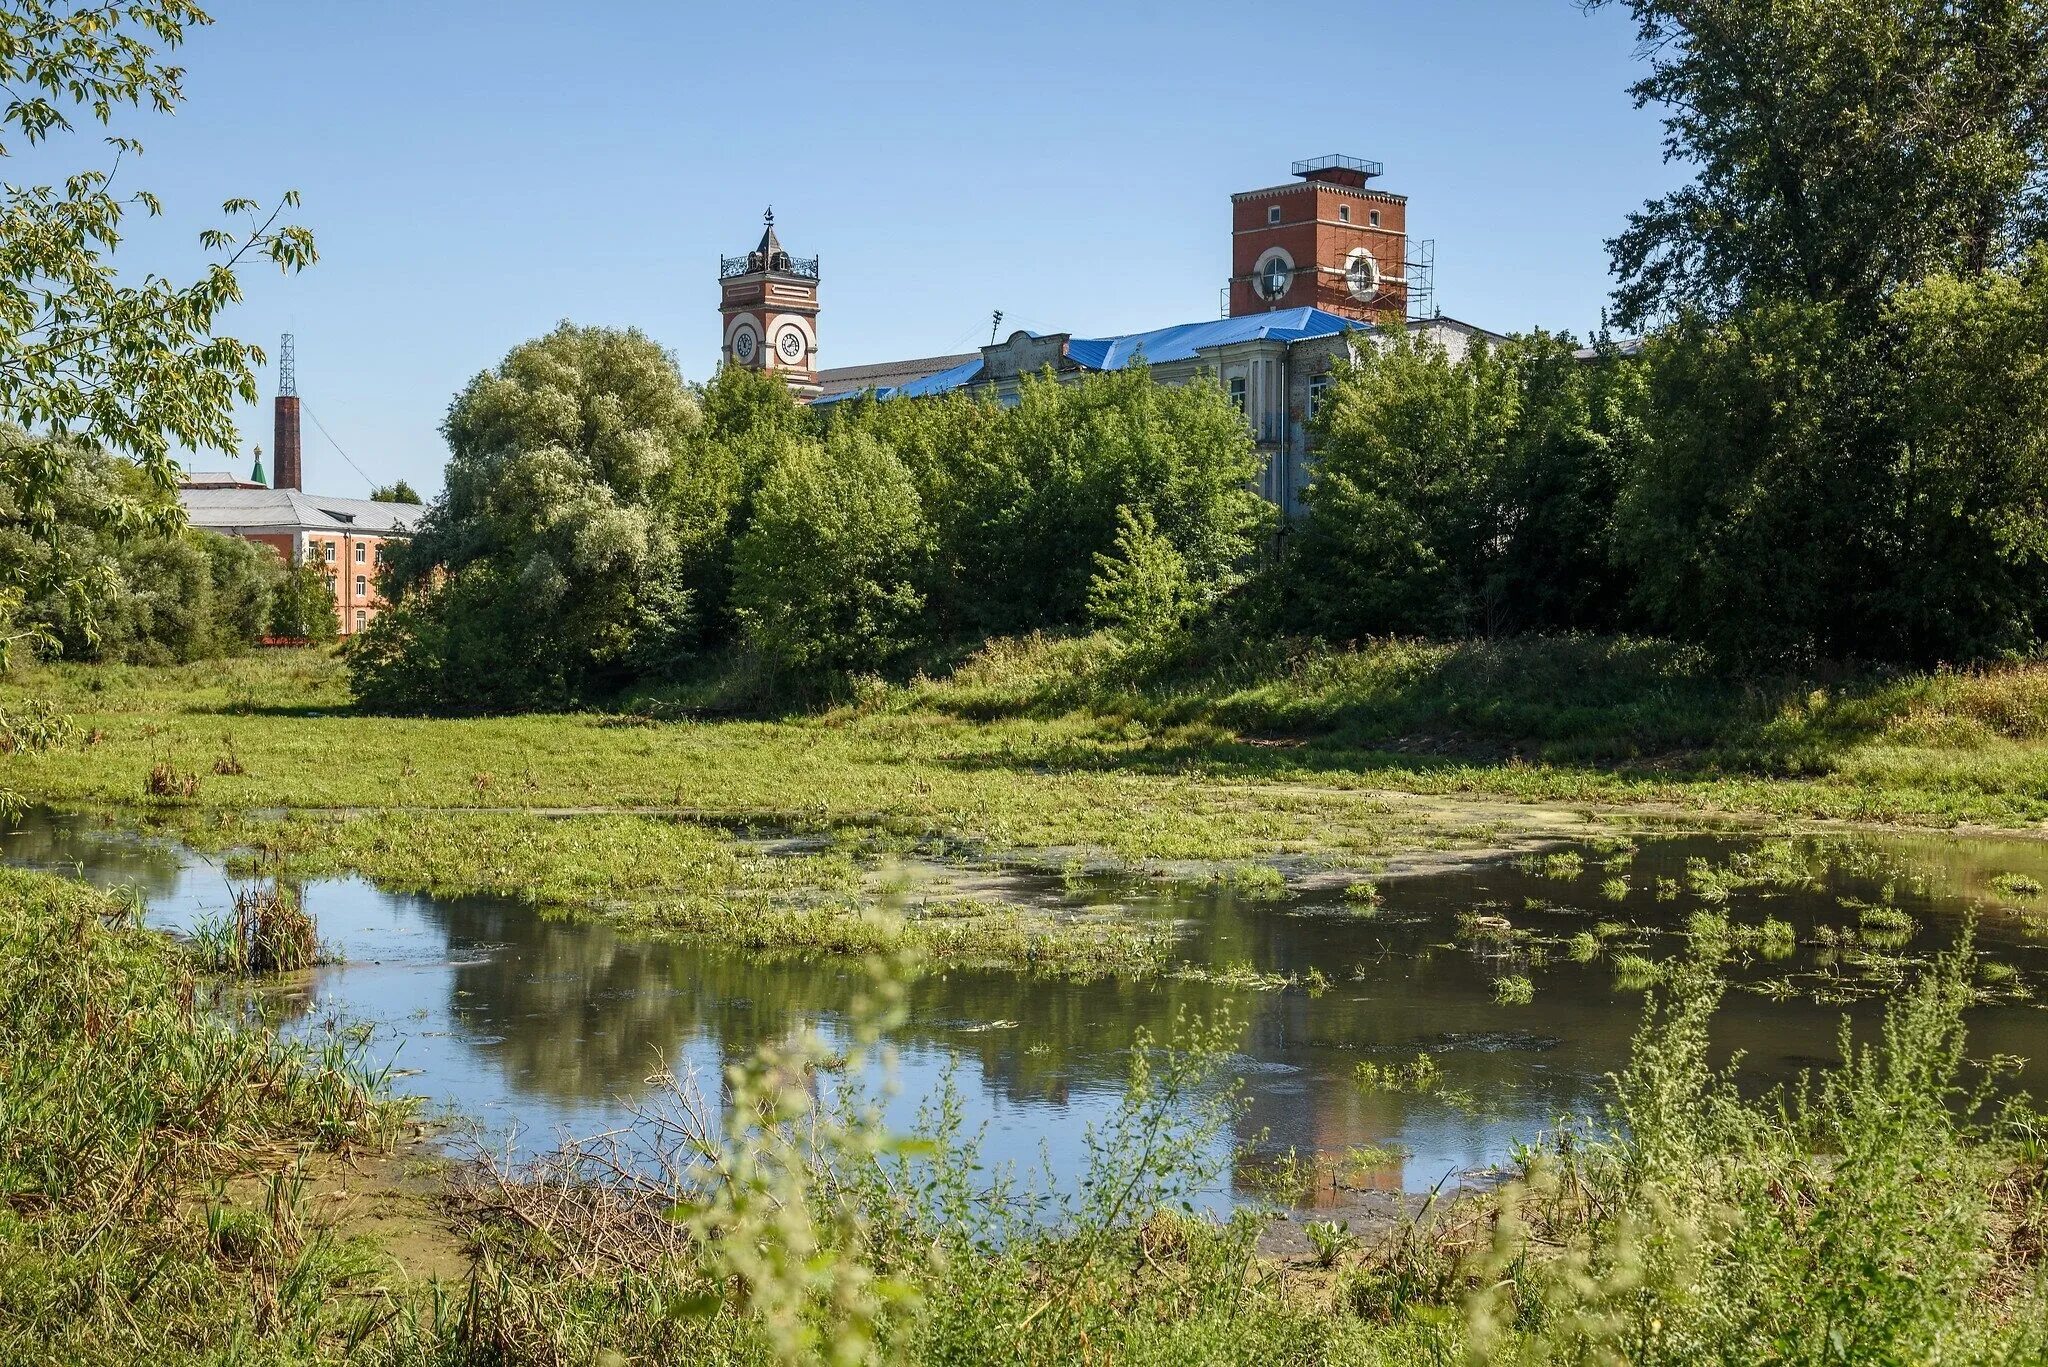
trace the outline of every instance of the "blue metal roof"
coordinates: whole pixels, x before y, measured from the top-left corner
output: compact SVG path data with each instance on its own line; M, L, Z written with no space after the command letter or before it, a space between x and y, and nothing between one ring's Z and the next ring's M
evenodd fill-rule
M977 357L957 366L922 377L891 389L882 397L925 397L947 392L969 382L979 375L983 367L983 358Z
M1369 324L1310 307L1290 309L1176 325L1140 333L1092 339L1071 338L1064 349L1067 357L1082 368L1099 371L1120 370L1141 360L1147 364L1163 364L1190 359L1203 349L1257 340L1292 342L1368 328ZM872 390L877 398L926 397L946 393L971 383L982 372L983 360L978 357L953 367L898 386ZM821 405L856 396L851 392L815 401Z
M1088 369L1121 370L1141 357L1147 364L1163 364L1192 358L1202 349L1255 340L1296 341L1364 328L1367 324L1310 307L1295 308L1177 325L1146 332L1098 339L1070 339L1066 349L1069 358Z

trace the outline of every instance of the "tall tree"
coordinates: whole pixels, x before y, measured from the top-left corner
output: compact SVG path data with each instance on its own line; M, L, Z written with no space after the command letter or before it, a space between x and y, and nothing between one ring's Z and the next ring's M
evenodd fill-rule
M427 510L412 541L397 551L388 574L390 587L407 601L381 615L355 656L358 689L380 704L414 706L529 706L570 701L635 677L657 677L689 651L696 625L677 495L697 451L698 406L668 353L637 331L566 325L513 349L496 368L476 376L453 402L442 428L451 452L444 494Z
M1633 16L1650 71L1631 88L1638 105L1664 109L1665 157L1695 168L1691 183L1647 203L1609 245L1617 278L1617 321L1632 328L1687 308L1718 315L1745 301L1785 298L1836 303L1866 315L1900 286L1942 271L1973 274L2011 263L2042 234L2048 199L2048 10L2042 0L1583 0L1589 10L1621 5Z
M143 149L127 132L106 137L106 160L47 183L7 184L0 191L0 416L35 431L64 431L134 458L151 493L166 494L174 487L176 447L234 451L233 403L258 398L252 367L263 359L259 348L213 333L219 314L242 298L238 268L257 257L295 271L316 259L308 231L278 222L297 194L288 191L268 210L243 197L222 204L224 224L201 232L200 245L213 259L200 279L185 285L150 272L120 280L112 259L130 211L159 215L163 204L147 190L117 188L117 172ZM0 0L0 158L11 158L97 123L111 129L125 111L173 112L184 99L183 70L162 58L211 18L189 0ZM56 530L56 496L66 474L62 463L29 460L4 467L32 534L46 538ZM137 497L109 503L105 518L114 529L176 525L175 500ZM52 587L22 583L23 565L0 563L0 651L15 634L3 625L26 593Z

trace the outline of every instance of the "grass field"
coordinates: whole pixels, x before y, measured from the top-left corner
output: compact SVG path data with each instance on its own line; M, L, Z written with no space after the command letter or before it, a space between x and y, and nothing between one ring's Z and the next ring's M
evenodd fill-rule
M168 669L43 666L0 679L1 724L15 737L0 782L21 801L114 807L120 820L163 823L202 847L250 850L291 877L357 870L395 887L442 893L489 892L609 915L631 926L708 933L745 945L861 952L904 947L959 961L1030 964L1043 973L1138 975L1158 966L1159 941L1130 924L1034 916L1016 904L920 897L895 919L871 914L894 856L1020 860L1055 869L1076 860L1177 877L1258 861L1369 868L1404 852L1495 848L1645 813L1682 821L1733 811L1779 823L1831 816L1900 824L2028 826L2048 816L2048 669L1841 683L1721 681L1689 653L1654 643L1590 639L1440 647L1388 642L1353 651L1197 648L1184 660L1135 655L1099 636L994 643L943 679L857 685L846 703L763 718L706 711L707 691L631 699L606 712L437 719L375 716L352 709L343 661L330 651L284 651ZM45 746L36 721L46 707L71 720L69 737ZM810 841L768 853L748 830Z
M1513 1187L1434 1222L1373 1232L1309 1228L1310 1255L1279 1264L1256 1254L1257 1224L1173 1215L1176 1194L1199 1186L1216 1058L1197 1023L1167 1051L1137 1051L1126 1106L1102 1138L1094 1177L1058 1216L986 1186L971 1145L945 1124L906 1147L857 1107L811 1115L811 1071L860 1072L803 1040L766 1050L735 1074L722 1119L682 1098L645 1143L674 1145L674 1169L627 1177L599 1151L524 1173L469 1172L373 1234L330 1218L331 1188L353 1189L403 1121L339 1050L294 1047L202 1009L215 984L119 900L41 877L0 873L0 1180L0 1355L92 1363L337 1362L388 1364L849 1361L1289 1362L2040 1360L2048 1187L2037 1111L1972 1104L1962 1022L1971 964L1947 959L1898 996L1877 1049L1788 1104L1741 1098L1705 1055L1727 929L1694 917L1695 965L1670 964L1617 1095L1619 1131L1529 1151ZM887 958L1032 959L1056 972L1144 972L1148 947L1111 929L1059 927L986 911L897 918L879 872L893 855L1084 857L1136 866L1306 858L1344 864L1557 829L1585 806L1889 821L2023 826L2048 815L2048 675L2029 666L1953 678L1727 684L1669 647L1619 641L1418 647L1160 662L1098 638L997 644L945 679L861 687L836 708L771 718L691 717L704 696L644 697L611 712L431 721L355 714L332 653L275 653L176 670L32 668L0 682L0 784L24 800L111 807L114 821L157 821L286 877L357 868L399 888L513 893L539 904L599 908L631 923ZM808 837L793 851L748 839L747 825ZM888 972L874 989L873 1031L888 1023ZM73 728L35 721L45 699Z
M688 696L641 699L613 712L430 720L354 714L341 662L325 651L276 652L172 669L42 667L0 680L0 712L46 697L73 715L91 742L8 756L5 784L31 800L190 807L663 808L814 831L848 828L1001 851L1085 847L1125 860L1254 858L1290 851L1358 856L1483 834L1490 814L1444 828L1429 805L1386 800L1386 793L1582 805L1664 803L1691 810L1934 825L1968 822L2019 828L2048 819L2048 665L1896 679L1725 681L1680 648L1620 639L1436 646L1384 643L1357 650L1190 647L1192 661L1135 657L1103 637L994 643L944 679L854 688L855 702L771 719L691 718ZM152 768L184 780L149 792Z

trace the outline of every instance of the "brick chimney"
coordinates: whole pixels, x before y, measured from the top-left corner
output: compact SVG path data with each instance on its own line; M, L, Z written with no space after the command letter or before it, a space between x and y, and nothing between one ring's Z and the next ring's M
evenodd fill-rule
M295 395L280 395L275 398L273 458L274 488L303 490L300 425L300 399Z
M274 402L273 488L303 490L301 450L300 401L296 389L294 336L288 332L282 336L279 355L279 375L278 392Z

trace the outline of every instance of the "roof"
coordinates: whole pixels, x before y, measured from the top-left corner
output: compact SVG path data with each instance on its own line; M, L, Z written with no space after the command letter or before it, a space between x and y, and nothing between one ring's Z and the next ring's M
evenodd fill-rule
M426 509L419 505L313 495L290 489L187 487L178 494L192 526L224 532L288 530L387 535L409 535Z
M180 488L255 488L267 486L242 478L230 472L220 471L189 471L180 477ZM259 461L257 468L261 469Z
M1370 324L1307 306L1170 326L1145 332L1097 339L1070 339L1066 346L1066 356L1085 368L1097 370L1119 370L1142 358L1147 364L1162 364L1193 358L1199 351L1213 347L1258 340L1291 342L1371 328Z
M1078 369L1098 371L1121 370L1134 363L1167 364L1191 359L1211 348L1256 341L1296 342L1372 329L1374 325L1311 307L1299 307L1176 325L1144 332L1092 339L1070 338L1064 343L1062 355ZM983 357L979 353L845 368L820 373L823 392L815 403L826 404L872 390L878 398L929 397L969 385L983 373ZM1499 340L1498 335L1441 315L1425 320L1408 320L1408 327L1442 327Z
M1593 361L1617 357L1630 358L1640 356L1645 348L1647 338L1638 336L1576 349L1573 354L1575 359L1582 361Z
M1305 307L1170 326L1145 332L1093 339L1070 338L1064 345L1064 356L1082 370L1121 370L1141 358L1148 364L1161 364L1194 358L1202 349L1254 340L1298 341L1368 327L1359 320ZM974 381L983 371L983 357L978 352L964 355L888 363L821 372L822 404L872 389L880 398L927 397L951 391Z
M828 398L854 394L871 389L890 390L936 373L952 369L970 361L979 362L980 353L975 352L829 369L819 372L818 381L821 388L821 397Z

